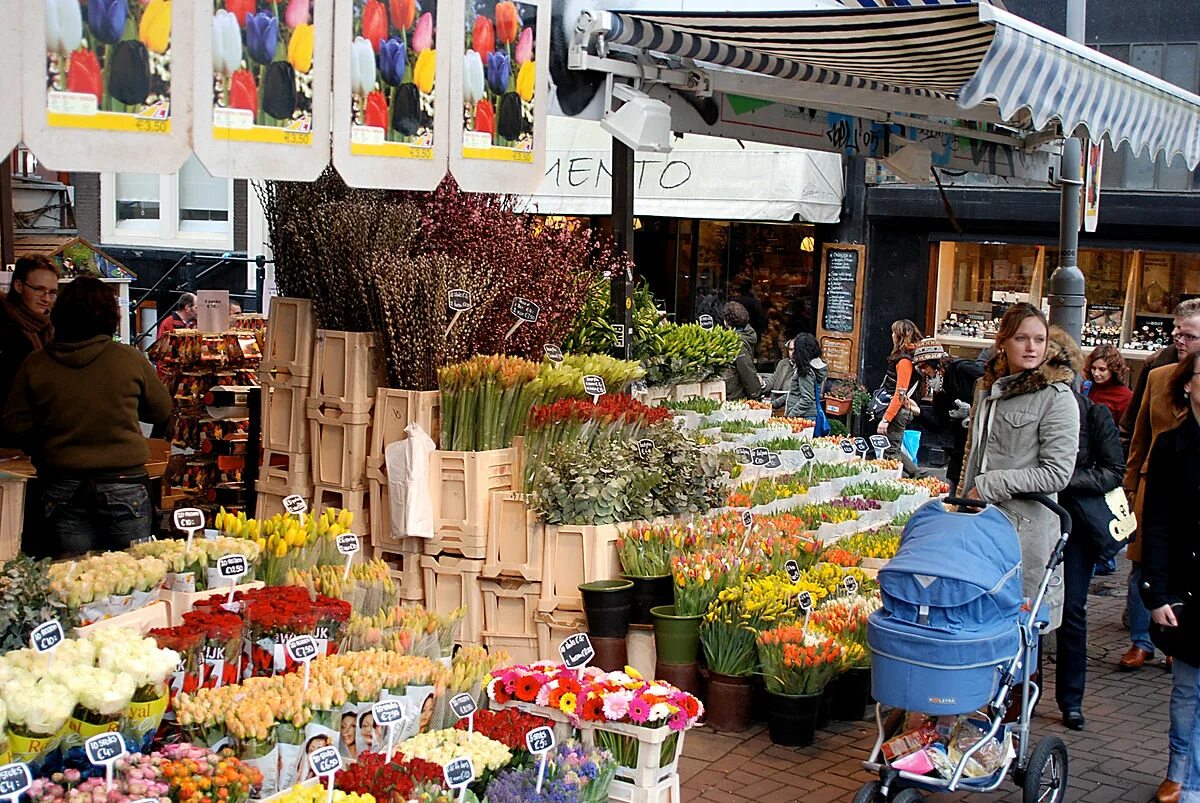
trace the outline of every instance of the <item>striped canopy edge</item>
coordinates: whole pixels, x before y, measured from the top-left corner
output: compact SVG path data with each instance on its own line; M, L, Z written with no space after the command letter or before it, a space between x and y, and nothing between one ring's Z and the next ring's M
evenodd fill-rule
M1004 119L1012 121L1025 109L1039 132L1057 120L1068 134L1082 127L1094 141L1106 136L1114 148L1127 141L1136 154L1147 148L1152 157L1182 155L1191 170L1200 164L1200 97L988 4L910 0L903 6L871 7L872 0L853 0L863 7L843 10L714 14L670 13L611 13L609 42L781 79L880 92L876 108L910 114L903 97L953 97L964 110L990 102L997 104Z

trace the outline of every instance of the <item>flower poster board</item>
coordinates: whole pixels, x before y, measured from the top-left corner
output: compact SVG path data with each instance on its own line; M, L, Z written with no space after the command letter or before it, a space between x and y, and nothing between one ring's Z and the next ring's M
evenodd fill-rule
M196 121L194 135L195 150L212 175L254 178L313 180L327 161L329 137L329 91L332 75L332 0L205 0L197 4L195 86Z
M47 165L55 169L124 170L175 172L186 158L191 118L191 4L160 0L48 0L23 4L23 113L27 143Z
M450 54L438 47L438 32L443 18L436 0L338 0L335 14L334 159L338 170L351 185L411 189L433 189L446 174L447 126L445 82Z
M533 191L540 183L544 161L545 125L549 89L548 68L550 29L549 0L461 0L463 47L453 66L461 75L451 82L454 104L461 115L461 124L455 123L456 141L452 143L452 170L463 189L504 192Z

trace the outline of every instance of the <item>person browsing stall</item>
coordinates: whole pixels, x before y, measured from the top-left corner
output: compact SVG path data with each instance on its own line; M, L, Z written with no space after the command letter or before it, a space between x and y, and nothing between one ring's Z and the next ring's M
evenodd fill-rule
M909 398L910 411L920 415L925 427L951 435L952 446L947 450L947 480L952 487L956 486L960 477L967 438L967 425L976 382L983 374L984 364L975 360L950 357L937 339L927 338L919 343L913 353L913 361L932 398L931 410L924 413L916 402Z
M0 404L6 401L16 373L29 354L42 349L51 341L53 334L51 311L58 297L59 275L57 267L44 256L20 257L16 263L10 289L0 307Z

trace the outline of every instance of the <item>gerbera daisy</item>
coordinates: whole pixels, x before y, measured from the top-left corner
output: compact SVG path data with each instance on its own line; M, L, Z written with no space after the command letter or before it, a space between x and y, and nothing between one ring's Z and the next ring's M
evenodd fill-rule
M560 698L558 708L565 714L569 716L574 715L577 704L577 698L575 694L570 692L564 692Z
M516 686L515 694L518 699L527 702L534 702L539 688L539 685L533 677L526 676L518 679Z
M668 726L671 730L678 731L682 731L686 729L688 725L688 719L684 709L678 709L674 714L669 717Z
M600 722L605 720L605 704L603 700L596 696L590 696L584 701L580 717L584 720Z
M648 720L650 709L650 705L640 697L634 697L630 702L628 708L628 714L630 721L636 724L643 724Z

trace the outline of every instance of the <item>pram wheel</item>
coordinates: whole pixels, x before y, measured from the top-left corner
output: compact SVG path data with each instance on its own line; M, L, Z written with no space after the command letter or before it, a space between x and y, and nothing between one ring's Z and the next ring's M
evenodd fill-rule
M883 803L880 794L880 783L877 781L871 781L861 786L853 799L853 803Z
M1064 799L1068 776L1068 756L1065 744L1058 737L1047 737L1036 744L1029 758L1027 766L1017 779L1023 788L1023 803L1055 803Z
M891 799L891 803L918 803L924 800L924 795L920 790L913 788L908 788L898 791Z

